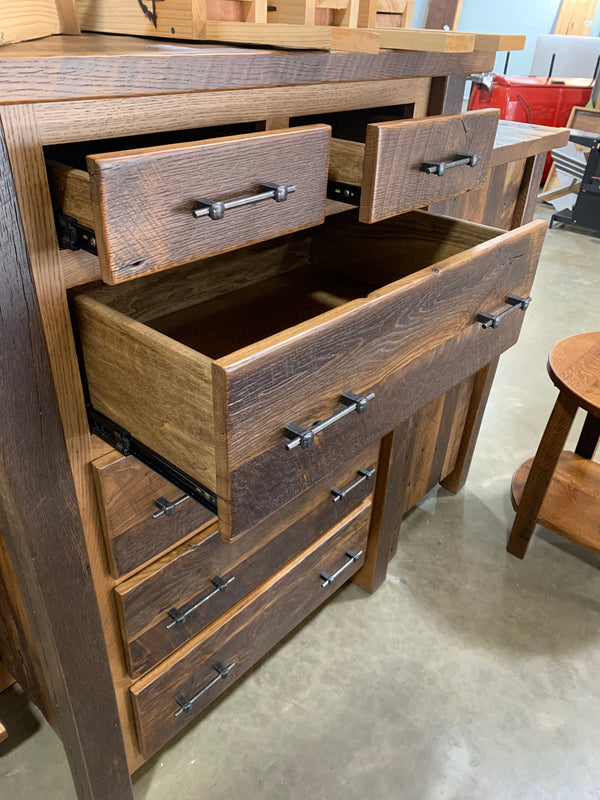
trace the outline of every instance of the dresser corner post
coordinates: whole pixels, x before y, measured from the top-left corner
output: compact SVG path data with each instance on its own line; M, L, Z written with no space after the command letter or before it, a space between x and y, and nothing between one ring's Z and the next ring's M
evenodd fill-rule
M458 113L462 111L462 107L466 84L467 76L463 75L452 75L448 76L432 77L427 112L427 116L444 115Z
M3 410L0 432L0 525L38 649L78 797L83 800L132 800L132 789L107 653L88 557L37 297L33 282L4 131L0 127L0 326L4 343L0 351L0 405Z

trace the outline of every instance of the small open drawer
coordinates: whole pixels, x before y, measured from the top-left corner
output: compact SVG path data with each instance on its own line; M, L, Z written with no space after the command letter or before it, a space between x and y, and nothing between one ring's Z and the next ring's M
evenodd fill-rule
M483 185L487 178L499 114L497 108L460 114L368 124L365 143L334 138L331 143L328 192L328 198L359 206L359 218L361 222L369 223L450 198Z
M102 416L99 427L121 426L116 438L123 444L136 440L189 477L199 497L217 504L220 534L229 539L247 530L435 398L478 370L517 340L524 313L510 304L510 296L528 297L546 228L542 220L509 232L417 211L371 226L362 226L352 212L331 217L313 233L300 233L114 287L83 288L74 296L74 309L90 402ZM483 326L479 313L505 313L495 324Z
M184 142L87 156L87 172L51 161L47 164L53 202L69 232L64 243L77 244L97 251L103 281L113 284L321 223L324 215L330 128L324 124L260 133L249 133L191 142Z

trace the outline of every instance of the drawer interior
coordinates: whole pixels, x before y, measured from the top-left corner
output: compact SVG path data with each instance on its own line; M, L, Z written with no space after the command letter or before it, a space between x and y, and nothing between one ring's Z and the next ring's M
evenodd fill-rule
M352 213L335 216L311 233L298 233L116 286L97 285L74 290L74 306L89 397L95 409L219 497L228 497L228 488L219 490L230 471L227 430L231 400L224 382L246 365L263 368L282 345L312 340L318 331L338 322L353 335L352 313L358 313L380 293L401 292L440 269L439 263L498 236L500 231L419 211L366 229ZM285 376L286 365L274 360L279 388L295 376ZM279 442L285 426L273 422L270 437ZM264 447L266 439L247 441L247 447ZM317 365L322 348L317 348L310 359ZM328 407L336 403L334 397L322 397ZM265 395L266 387L256 385L257 396Z

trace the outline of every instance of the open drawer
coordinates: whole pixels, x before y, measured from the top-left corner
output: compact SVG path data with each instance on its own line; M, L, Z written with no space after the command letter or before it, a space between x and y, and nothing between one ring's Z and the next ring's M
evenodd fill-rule
M359 218L361 222L369 223L450 198L483 185L487 178L499 115L497 108L451 115L368 124L365 143L334 138L331 143L328 192L328 198L359 206Z
M183 142L87 156L87 172L50 160L48 170L53 202L69 232L62 239L75 238L80 245L97 251L103 281L113 284L321 223L324 215L330 128L323 124L269 132L240 134L192 142Z
M122 445L137 441L191 479L184 487L218 506L220 534L229 539L247 530L435 398L478 370L517 341L524 314L510 297L528 298L546 228L542 220L509 232L417 211L371 226L362 226L352 212L331 217L313 233L299 233L116 287L82 288L74 297L74 319L78 329L89 400L100 417L100 436L117 423L116 439ZM506 313L492 324L477 318L480 313Z

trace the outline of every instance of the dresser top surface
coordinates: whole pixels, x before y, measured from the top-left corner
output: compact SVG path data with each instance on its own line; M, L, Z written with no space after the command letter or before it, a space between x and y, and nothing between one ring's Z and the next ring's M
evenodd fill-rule
M217 44L178 42L103 34L84 34L80 36L58 35L39 40L0 47L0 103L22 103L97 97L111 97L252 88L259 87L469 74L493 68L495 52L446 53L413 51L383 51L376 55L341 51L287 50Z

